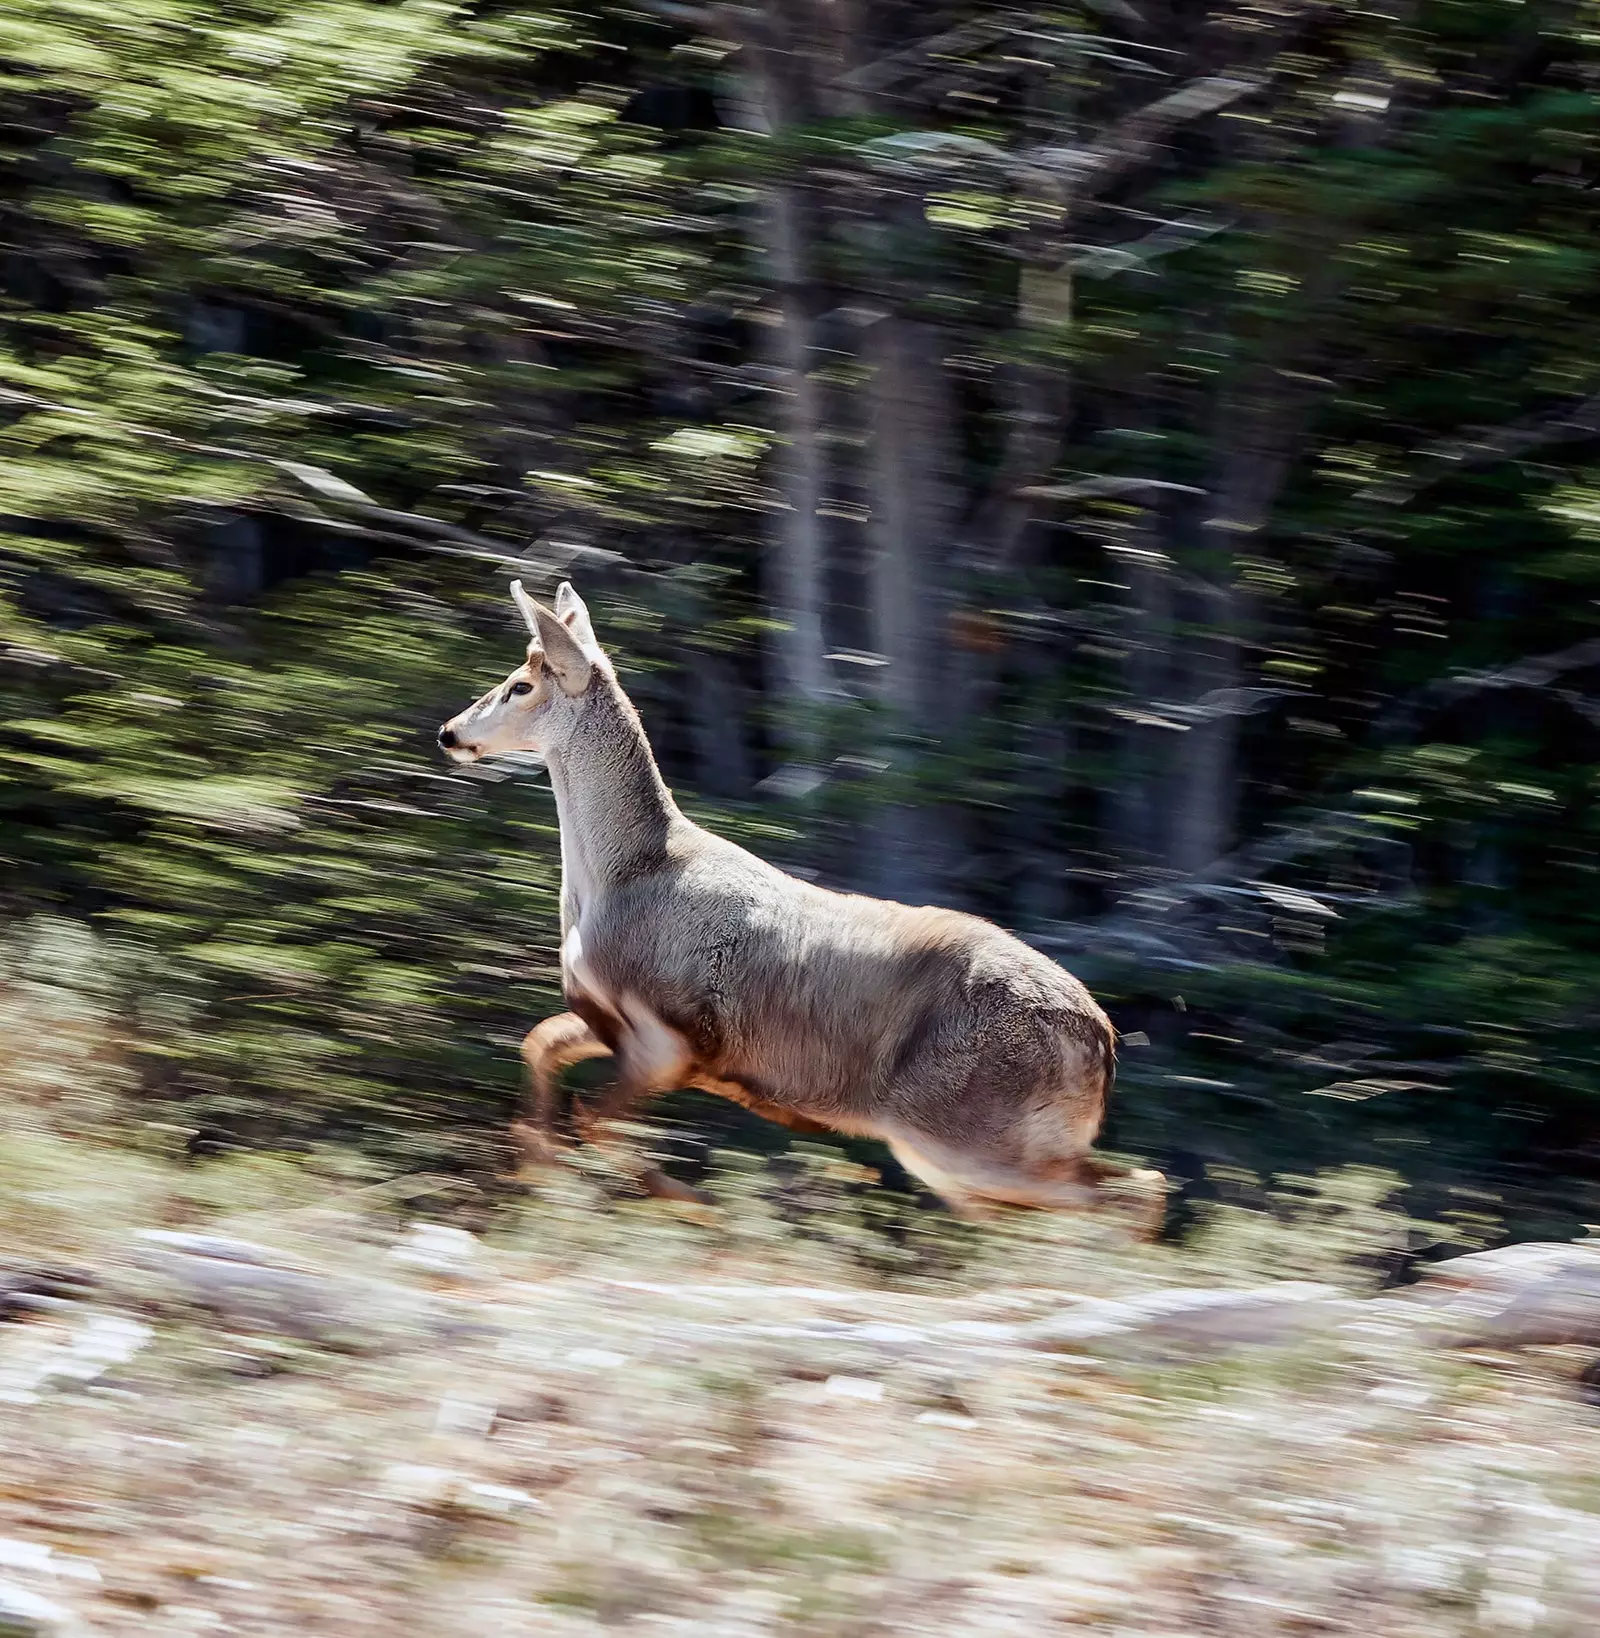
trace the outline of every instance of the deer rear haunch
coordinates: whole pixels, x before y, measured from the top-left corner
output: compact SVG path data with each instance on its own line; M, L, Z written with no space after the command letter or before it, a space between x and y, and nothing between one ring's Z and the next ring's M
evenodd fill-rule
M1091 1152L1115 1072L1114 1030L1087 990L1062 968L992 924L961 913L834 893L790 876L685 818L662 781L638 716L596 640L586 607L564 583L551 610L512 586L531 636L525 664L441 729L440 743L457 763L528 750L546 758L562 833L561 973L568 1010L533 1029L523 1044L532 1097L516 1137L528 1162L549 1158L560 1073L583 1059L612 1055L616 1079L579 1121L582 1135L596 1140L640 1099L683 1087L702 1087L794 1129L875 1137L958 1211L992 1206L1081 1207L1096 1203L1115 1170ZM1144 1194L1159 1193L1159 1174L1135 1174Z

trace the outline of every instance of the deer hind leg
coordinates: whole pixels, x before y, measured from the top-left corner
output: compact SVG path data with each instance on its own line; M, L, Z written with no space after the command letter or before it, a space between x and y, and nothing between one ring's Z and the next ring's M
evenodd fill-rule
M954 1215L975 1221L993 1215L988 1205L947 1163L942 1164L927 1153L929 1146L919 1139L920 1148L902 1138L888 1139L888 1146L905 1171L918 1178L940 1197Z
M617 1065L616 1079L581 1120L586 1141L607 1124L620 1119L634 1103L653 1094L670 1091L686 1083L692 1074L693 1057L687 1042L649 1008L628 995L620 998L615 1053Z
M992 1215L992 1207L1009 1206L1045 1209L1088 1209L1096 1203L1095 1185L1066 1160L1047 1166L1004 1158L983 1151L959 1152L934 1140L918 1136L912 1143L897 1139L889 1145L907 1171L922 1179L959 1214L975 1218Z
M1137 1233L1148 1237L1158 1231L1165 1215L1166 1185L1161 1172L1118 1165L1091 1151L1090 1144L1099 1127L1099 1114L1074 1113L1067 1105L1048 1103L1021 1116L1001 1144L1005 1159L1016 1155L1018 1178L992 1197L1010 1204L1070 1208L1112 1209L1132 1215Z
M562 1072L575 1063L609 1055L611 1049L593 1033L589 1025L575 1013L568 1012L548 1018L527 1034L520 1049L529 1074L530 1092L527 1118L516 1122L512 1130L526 1167L553 1157L555 1100Z
M1138 1238L1154 1238L1164 1222L1166 1203L1166 1180L1159 1171L1117 1166L1091 1153L1072 1157L1030 1160L1009 1176L1001 1175L984 1184L984 1197L1000 1204L1031 1208L1106 1211L1122 1215Z
M1159 1228L1165 1201L1165 1182L1159 1172L1128 1172L1084 1150L1038 1143L1038 1127L1026 1122L1021 1133L1012 1131L995 1141L954 1145L920 1133L891 1141L891 1148L907 1170L922 1178L956 1210L966 1216L987 1215L995 1206L1053 1210L1093 1210L1110 1204L1113 1195L1132 1194L1139 1233L1150 1234Z

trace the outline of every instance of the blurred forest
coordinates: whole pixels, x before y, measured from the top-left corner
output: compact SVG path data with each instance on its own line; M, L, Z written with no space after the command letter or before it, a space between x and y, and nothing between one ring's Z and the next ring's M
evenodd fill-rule
M531 770L450 773L432 748L436 725L514 664L520 636L506 581L578 582L682 798L716 829L829 884L977 909L1056 953L1096 988L1129 1038L1111 1142L1184 1169L1305 1170L1359 1151L1475 1199L1464 1180L1600 1176L1600 820L1600 17L1591 0L1086 0L1080 8L809 0L759 6L494 0L10 0L0 15L0 903L7 1085L88 1124L114 1106L210 1145L355 1136L392 1162L494 1170L517 1089L516 1040L556 1003L554 805Z

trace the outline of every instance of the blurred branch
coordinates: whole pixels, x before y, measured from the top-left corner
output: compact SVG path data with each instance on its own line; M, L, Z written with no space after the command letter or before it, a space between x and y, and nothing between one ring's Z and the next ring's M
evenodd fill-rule
M1078 194L1107 185L1125 171L1145 161L1174 129L1185 123L1212 114L1265 87L1270 75L1208 75L1160 98L1115 123L1094 146L1085 148L1041 147L1026 151L1021 157L1026 166L1064 174L1071 189Z
M1231 883L1258 884L1267 871L1309 854L1340 846L1356 837L1364 816L1347 802L1297 824L1291 824L1232 853L1185 880L1163 885L1164 910L1169 911ZM1416 716L1426 707L1442 708L1482 691L1518 688L1546 689L1564 674L1600 665L1600 638L1591 638L1565 649L1483 673L1440 680L1394 708L1378 725L1393 727ZM1228 691L1229 697L1206 697L1195 704L1209 707L1215 714L1246 714L1265 704L1265 694L1285 691L1244 689ZM1589 701L1564 690L1553 690L1564 702L1579 708L1589 721L1600 721L1600 711ZM1154 706L1168 718L1177 716L1182 708ZM1177 728L1183 724L1166 720L1159 725Z
M919 68L931 58L950 55L986 44L1013 31L1013 24L1001 17L971 23L940 33L903 50L865 64L839 77L837 84L844 89L874 92L885 90Z
M1286 688L1262 686L1242 686L1214 690L1191 702L1155 702L1141 709L1113 705L1108 708L1112 714L1147 726L1182 732L1198 724L1257 714L1275 701L1295 696L1299 691Z
M1069 483L1031 486L1022 490L1021 494L1034 498L1066 500L1156 490L1203 496L1207 491L1195 486L1143 477L1106 475L1086 478Z
M1415 694L1397 702L1379 717L1375 730L1381 738L1411 725L1428 710L1444 710L1479 693L1514 689L1548 690L1593 723L1600 708L1569 690L1555 689L1551 686L1565 674L1600 665L1600 638L1590 638L1561 650L1522 660L1495 670L1438 679Z
M875 138L863 144L861 151L871 159L949 166L964 161L982 161L1023 182L1045 178L1079 199L1117 179L1121 174L1146 160L1169 134L1181 124L1205 116L1265 87L1270 76L1208 76L1161 98L1115 124L1097 144L1086 146L1045 145L1013 152L987 140L957 132L914 130Z
M635 0L640 9L677 25L715 32L721 8L716 8L678 3L678 0Z
M1122 46L1147 53L1166 49L1092 33L1057 31L1042 32L1028 23L1032 20L1018 16L1009 19L997 18L962 25L847 72L834 82L842 90L883 92L930 67L936 79L940 71L956 68L955 56L986 45L1010 42L1044 45L1046 49L1067 45L1136 72L1151 73L1161 72L1139 58L1120 55L1112 48ZM1125 21L1142 22L1131 10L1125 13ZM926 79L918 89L929 90Z
M1226 221L1175 220L1163 223L1153 232L1142 239L1120 246L1092 246L1080 248L1069 260L1072 271L1091 277L1105 278L1128 272L1149 270L1148 264L1157 257L1175 253L1227 230L1233 223Z
M1269 27L1255 34L1251 53L1257 65L1204 76L1174 90L1115 122L1092 146L1084 149L1041 147L1023 157L1034 166L1064 173L1068 187L1079 196L1101 189L1128 170L1146 161L1169 135L1181 125L1211 115L1265 88L1277 74L1269 59L1311 17L1324 10L1323 0L1292 0L1281 9ZM1224 29L1238 20L1227 10L1212 19L1209 28ZM1100 8L1122 10L1121 0L1101 0ZM1131 15L1140 26L1144 22L1135 11Z
M527 566L528 558L509 544L419 513L384 507L344 480L320 467L273 458L240 456L263 460L330 503L342 506L366 521L424 537L418 544L444 555L463 556L515 566ZM555 547L556 554L568 560L586 558L593 562L616 563L624 561L622 555L605 549L564 542Z
M324 468L229 446L197 442L157 429L111 419L92 411L0 387L0 401L97 424L122 436L160 443L193 455L270 467L329 503L382 530L399 530L421 548L439 553L525 567L530 559L507 543L423 514L382 506L353 485ZM619 553L572 543L562 543L558 553L569 560L580 557L610 563L624 561Z
M1407 504L1427 489L1461 471L1517 457L1531 449L1558 442L1600 435L1600 392L1559 410L1429 444L1416 454L1421 468L1406 476L1384 480L1356 493L1355 499L1368 504L1398 506Z
M1169 889L1175 904L1202 894L1222 884L1255 881L1274 868L1310 853L1326 850L1351 840L1353 826L1362 818L1354 809L1341 808L1322 812L1309 821L1287 827L1231 853L1189 879L1172 884Z
M1507 667L1450 679L1431 685L1423 695L1449 702L1483 690L1509 688L1542 688L1568 672L1600 665L1600 638L1591 638L1570 647L1541 656L1527 658Z
M1125 0L1089 0L1090 9L1115 18L1124 23L1142 31L1148 26L1147 21L1143 14Z

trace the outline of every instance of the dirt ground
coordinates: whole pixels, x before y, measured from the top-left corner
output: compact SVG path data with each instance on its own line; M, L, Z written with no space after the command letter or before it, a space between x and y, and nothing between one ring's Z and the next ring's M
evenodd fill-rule
M1360 1285L1395 1226L1378 1180L1337 1180L1299 1214L1217 1213L1185 1247L1138 1246L1113 1223L1035 1216L976 1231L929 1214L895 1223L845 1169L819 1157L797 1194L733 1163L718 1183L721 1216L699 1224L575 1174L490 1213L427 1179L374 1186L341 1160L189 1166L25 1129L0 1140L0 1290L14 1293L0 1330L0 1588L0 1633L432 1635L1018 1635L1081 1631L1149 1638L1335 1633L1397 1638L1518 1633L1580 1638L1600 1630L1600 1412L1579 1390L1577 1356L1442 1353L1378 1318L1281 1347L1150 1360L1024 1346L1016 1327L1090 1297L1291 1277ZM267 1260L236 1289L239 1248L172 1237L189 1234L240 1238Z

